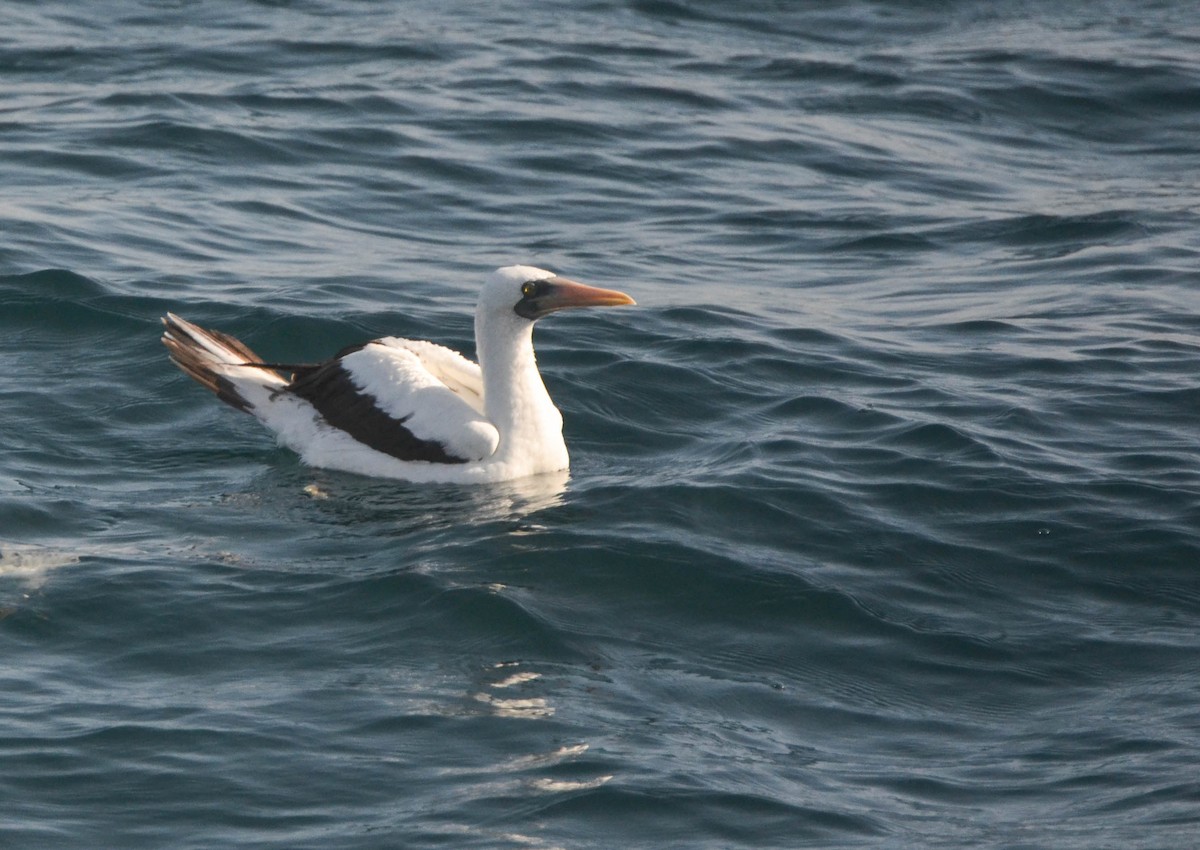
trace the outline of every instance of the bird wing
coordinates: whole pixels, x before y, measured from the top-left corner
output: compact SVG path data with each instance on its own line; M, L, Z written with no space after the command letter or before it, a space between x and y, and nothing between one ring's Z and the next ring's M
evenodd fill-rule
M454 365L462 375L449 368L431 369L426 359L411 348L411 342L391 338L373 341L342 352L337 358L298 372L286 391L309 402L328 424L345 432L364 445L402 460L442 463L465 463L483 460L494 453L499 443L498 431L462 393L467 389L482 397L482 381L463 365L475 366L457 354L460 364L442 355L442 359ZM439 374L450 374L450 380L440 379Z
M431 342L393 337L385 337L375 341L376 344L408 351L416 355L424 367L450 390L461 397L479 413L483 414L483 382L480 366L452 349Z

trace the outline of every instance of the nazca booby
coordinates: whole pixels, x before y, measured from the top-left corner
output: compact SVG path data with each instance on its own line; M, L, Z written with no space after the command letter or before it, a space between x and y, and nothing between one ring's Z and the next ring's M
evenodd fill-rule
M535 361L531 332L537 318L567 308L635 304L632 298L622 292L588 286L528 265L500 268L488 277L479 297L474 320L478 364L448 348L431 342L385 337L346 348L330 359L316 364L281 364L264 361L237 339L218 331L204 329L168 312L162 339L175 365L230 405L256 417L309 465L418 482L493 482L567 469L568 455L562 433L562 417L546 390Z

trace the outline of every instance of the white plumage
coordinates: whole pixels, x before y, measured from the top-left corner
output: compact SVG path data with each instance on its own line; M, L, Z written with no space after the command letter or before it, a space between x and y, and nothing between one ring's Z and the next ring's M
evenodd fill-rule
M496 428L484 415L482 373L476 365L473 376L466 375L464 370L453 372L445 368L452 358L462 359L464 365L474 365L449 349L428 343L418 349L412 341L392 337L377 340L341 358L341 367L350 373L357 388L375 399L376 406L390 418L399 421L419 439L439 441L447 454L474 462L483 461L494 454L501 440Z
M448 348L429 342L386 337L350 348L322 364L267 364L234 337L201 328L170 313L166 316L163 340L178 367L233 406L255 416L310 465L419 482L489 482L566 469L568 464L560 414L549 397L537 368L532 345L532 326L538 318L560 309L635 303L624 293L587 286L529 266L511 266L494 271L482 289L474 320L479 365Z

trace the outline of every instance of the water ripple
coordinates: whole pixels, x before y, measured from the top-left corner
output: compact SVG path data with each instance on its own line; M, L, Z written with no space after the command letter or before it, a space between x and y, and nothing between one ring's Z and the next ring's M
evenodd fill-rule
M697 846L1186 846L1193 834L1200 482L1195 435L1200 316L1195 303L1196 108L1195 14L1177 5L1055 7L728 4L650 0L541 10L513 1L450 14L435 3L349 7L315 2L238 7L12 6L0 52L0 343L6 364L0 386L0 634L5 639L4 846L184 845L365 846L585 847L687 841ZM309 360L382 333L429 337L472 353L471 305L484 272L519 260L633 293L640 309L554 317L536 331L540 366L564 417L573 472L494 488L420 488L307 469L237 412L221 408L168 366L157 319L168 308L236 334L277 359Z

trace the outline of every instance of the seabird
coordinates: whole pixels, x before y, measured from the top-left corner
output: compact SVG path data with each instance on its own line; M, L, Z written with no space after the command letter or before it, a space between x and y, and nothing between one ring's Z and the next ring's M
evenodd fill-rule
M331 359L315 364L267 363L233 336L202 328L168 312L162 339L175 365L228 404L253 415L309 465L416 482L496 482L568 468L568 454L562 434L562 416L549 397L537 367L531 338L535 320L565 308L635 304L632 298L622 292L588 286L539 268L517 265L495 270L482 288L474 319L478 364L445 347L431 342L385 337L345 348Z

